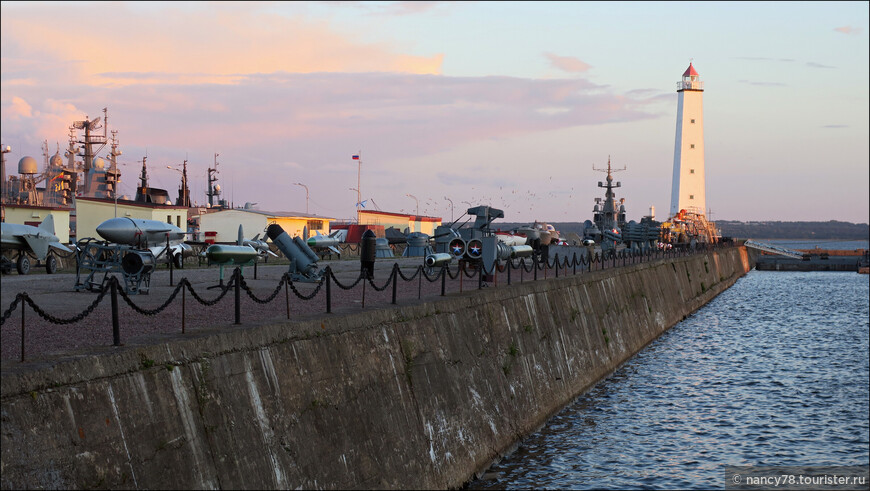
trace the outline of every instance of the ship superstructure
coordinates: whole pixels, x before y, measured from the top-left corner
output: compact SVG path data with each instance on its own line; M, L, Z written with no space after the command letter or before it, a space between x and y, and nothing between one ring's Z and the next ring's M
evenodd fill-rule
M598 169L593 166L593 170L606 173L606 181L598 181L598 187L606 190L604 198L595 198L595 204L593 208L593 221L586 220L584 232L584 239L590 239L601 244L602 249L610 249L615 248L616 244L622 242L622 229L626 223L625 218L626 214L624 197L617 202L613 189L621 187L621 181L614 182L613 173L626 170L625 166L621 169L612 169L610 156L608 158L607 169Z

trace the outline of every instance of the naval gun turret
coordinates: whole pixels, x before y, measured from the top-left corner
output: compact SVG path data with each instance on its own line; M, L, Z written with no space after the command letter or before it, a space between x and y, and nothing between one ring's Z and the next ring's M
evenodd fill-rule
M435 231L435 254L427 255L423 262L429 267L448 264L446 253L461 261L466 261L481 267L487 276L491 275L498 261L509 260L516 257L527 257L533 253L533 249L527 245L520 245L510 246L500 241L490 226L495 219L504 217L504 211L485 205L467 209L466 214L475 217L474 223L469 228L446 226L439 226Z

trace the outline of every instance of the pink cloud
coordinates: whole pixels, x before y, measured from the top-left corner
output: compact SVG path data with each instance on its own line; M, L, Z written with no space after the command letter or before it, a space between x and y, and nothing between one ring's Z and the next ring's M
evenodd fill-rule
M591 67L590 65L574 57L560 56L550 53L544 53L554 67L563 71L571 73L580 73L588 71Z
M833 30L844 34L858 34L862 32L864 30L861 28L857 28L849 26L845 26L841 27L838 27Z
M4 8L2 28L4 80L14 78L6 69L8 59L35 60L20 70L38 74L47 81L62 68L75 70L74 74L64 73L63 80L103 86L136 83L126 73L148 73L152 83L236 83L234 75L283 71L301 73L324 72L357 72L378 71L437 74L441 71L443 55L419 56L400 52L387 43L360 43L350 34L338 31L324 21L309 20L303 16L289 17L248 9L234 8L232 4L202 4L204 8L174 7L133 12L134 6L121 3L107 3L93 6L61 3L52 7L52 15L47 15L40 5L22 4ZM112 29L102 30L83 52L80 43L68 41L79 35L69 29L72 25L90 25L95 9L99 9L100 18L112 25Z

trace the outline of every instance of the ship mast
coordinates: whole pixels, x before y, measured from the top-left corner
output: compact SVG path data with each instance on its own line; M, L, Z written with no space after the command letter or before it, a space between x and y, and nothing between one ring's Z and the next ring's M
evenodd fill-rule
M212 207L214 204L212 198L219 195L219 188L215 184L218 179L214 176L219 172L217 168L218 164L217 158L220 154L216 153L214 155L214 168L207 168L208 190L208 194L207 192L209 207Z

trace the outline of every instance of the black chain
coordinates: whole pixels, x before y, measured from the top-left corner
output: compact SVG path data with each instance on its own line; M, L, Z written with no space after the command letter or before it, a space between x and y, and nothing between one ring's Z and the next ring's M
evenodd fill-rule
M435 274L434 277L430 277L424 270L423 272L423 276L428 282L433 283L436 281L438 281L445 272L449 275L449 268L445 267L438 268L438 273Z
M18 305L27 295L26 293L18 293L15 298L15 299L10 305L9 309L3 313L2 319L0 319L0 325L4 324L8 318L12 315Z
M389 278L382 288L380 288L376 286L371 278L367 278L368 283L371 285L374 290L379 291L383 291L387 289L391 284L394 279L395 275L391 274Z
M290 288L297 297L303 300L309 300L315 297L318 293L325 282L325 280L321 279L316 288L312 292L311 294L307 296L300 293L296 288L292 281L287 281Z
M188 291L189 291L196 301L203 305L208 306L212 306L218 303L228 292L232 286L234 281L232 278L226 285L222 287L221 293L213 300L209 301L204 299L197 294L193 289L192 285L188 282L186 286Z
M398 272L398 275L405 281L411 281L417 277L421 272L423 268L421 267L423 266L418 266L414 273L414 274L409 277L406 277L402 272L400 268L396 268Z
M163 311L175 298L181 289L187 284L189 284L185 277L176 287L164 303L158 308L151 310L144 309L136 305L123 289L117 289L122 299L132 308L137 312L143 315L150 316L155 315ZM114 277L112 281L117 281Z
M254 295L253 291L247 285L243 277L240 285L254 302L261 304L267 304L271 302L279 294L286 277L286 273L281 279L278 284L274 292L270 296L265 299L260 299Z
M327 274L331 276L332 280L335 284L337 286L342 289L346 290L350 290L354 287L364 279L364 275L360 274L360 276L352 284L348 286L344 285L339 281L330 268Z
M40 316L51 323L58 324L71 324L79 321L91 314L107 293L107 289L101 292L90 306L89 306L81 313L69 319L61 319L53 316L44 311L25 293L20 295L23 295L22 299Z

